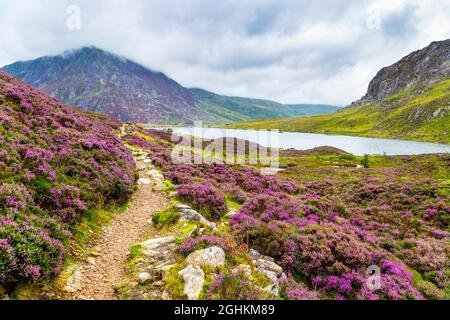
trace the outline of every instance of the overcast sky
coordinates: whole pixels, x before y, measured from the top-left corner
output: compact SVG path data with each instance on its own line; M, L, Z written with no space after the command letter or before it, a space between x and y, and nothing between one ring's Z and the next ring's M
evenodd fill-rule
M58 54L65 50L86 45L93 45L130 58L154 70L161 71L186 87L199 87L223 94L265 98L285 103L324 103L345 105L359 98L365 93L369 81L381 67L394 63L408 53L426 46L432 41L450 38L450 0L283 0L184 0L141 0L71 0L0 0L0 66L20 60L34 59L40 56ZM75 14L66 11L70 5L79 5L81 21L80 29L68 29L67 22L73 27Z

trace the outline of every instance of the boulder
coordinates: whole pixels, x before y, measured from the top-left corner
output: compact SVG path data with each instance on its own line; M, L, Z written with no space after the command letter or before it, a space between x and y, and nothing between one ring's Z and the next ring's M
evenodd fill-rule
M189 205L185 204L176 204L174 207L175 209L179 211L179 210L186 209L191 209L191 207Z
M197 300L202 290L205 277L203 270L197 266L190 265L177 273L183 278L184 284L184 295L190 300Z
M264 259L258 259L256 263L257 268L261 270L265 270L273 272L278 276L282 276L280 275L284 272L283 271L282 267L271 261Z
M66 272L70 274L66 281L65 285L63 289L64 291L72 293L81 290L82 286L82 275L83 269L80 265L74 264L69 267Z
M152 282L152 277L150 273L146 272L142 272L138 274L137 279L138 283L142 285L145 285L151 282Z
M253 249L250 249L249 251L249 255L255 260L257 260L263 258L263 255L262 255L257 251Z
M217 246L213 246L205 249L198 250L192 253L186 258L186 262L195 266L206 265L214 267L223 266L225 262L225 253L223 249Z
M216 229L216 224L207 220L206 218L196 211L192 209L181 209L177 211L179 211L181 215L179 221L197 221L206 226L212 229Z
M280 284L277 277L276 273L271 271L266 270L262 270L262 274L263 272L272 282L273 283L265 288L264 289L264 290L276 296L278 296L279 292L279 288Z
M170 243L174 242L175 238L173 236L169 236L167 237L155 238L145 241L139 244L143 247L143 248L149 250L153 250L159 247L170 244Z

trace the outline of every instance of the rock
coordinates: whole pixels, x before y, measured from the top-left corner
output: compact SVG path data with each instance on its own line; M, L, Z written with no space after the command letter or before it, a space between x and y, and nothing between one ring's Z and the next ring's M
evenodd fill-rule
M82 271L83 271L82 267L76 264L74 264L69 267L66 272L70 274L66 281L65 285L63 289L64 291L68 292L73 293L80 290L82 286Z
M151 160L148 158L146 158L142 161L146 164L151 163Z
M223 266L225 262L225 253L223 249L217 246L213 246L208 248L196 251L192 253L186 258L186 262L195 266L206 265L214 267Z
M148 279L150 282L154 282L162 280L163 276L163 273L161 269L155 268L151 266L147 267L146 271L142 273L148 274L149 279Z
M271 261L269 261L265 259L258 259L256 263L256 265L259 270L263 270L273 272L278 276L282 276L280 275L284 272L283 271L282 267Z
M181 215L179 221L198 221L202 224L212 229L216 229L216 224L212 222L209 221L199 213L197 211L190 209L181 209L179 211Z
M176 204L174 207L175 209L179 211L179 210L186 209L191 209L191 207L189 205L185 204Z
M251 267L249 265L245 264L241 264L232 270L232 272L236 274L239 273L243 273L246 278L250 278L251 276Z
M184 283L184 295L190 300L197 300L202 290L204 281L205 275L203 271L200 267L196 266L189 265L178 273L183 279Z
M160 252L158 251L152 250L151 249L143 251L143 255L147 257L154 257L160 254Z
M167 290L164 290L161 297L162 300L170 300L170 295Z
M149 185L151 184L151 180L150 180L146 178L139 178L137 183L140 185Z
M257 251L253 249L250 249L249 251L249 255L255 260L261 259L264 256L262 255Z
M276 296L278 296L279 290L279 282L276 273L271 271L265 270L263 270L262 273L264 273L272 282L273 283L265 288L264 289L264 290Z
M145 241L139 244L144 248L144 249L151 250L158 248L158 247L166 245L171 243L175 240L173 236L169 236L167 237L155 238Z
M138 274L137 279L138 283L142 285L145 285L151 282L152 280L152 275L150 273L146 272L142 272Z

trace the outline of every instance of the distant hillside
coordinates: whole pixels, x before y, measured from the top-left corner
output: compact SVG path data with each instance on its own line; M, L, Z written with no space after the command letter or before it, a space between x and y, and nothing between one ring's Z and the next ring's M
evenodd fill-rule
M370 83L367 94L360 100L348 107L331 114L307 117L297 117L288 119L244 122L233 124L232 127L241 128L277 128L287 131L293 131L338 134L406 139L435 142L450 143L450 40L431 43L428 47L412 53L398 62L389 67L382 69Z
M232 97L220 95L201 89L193 88L195 89L190 89L192 94L199 102L198 107L203 111L213 115L219 115L228 122L251 119L278 118L294 116L296 112L290 108L282 104L267 100L256 99L237 97Z
M289 104L288 107L292 110L298 115L312 115L325 114L332 113L337 111L342 108L341 107L333 105L315 104Z
M189 89L182 86L162 73L150 70L132 61L109 52L93 47L85 47L80 49L69 51L61 55L39 58L31 61L17 62L2 68L7 72L16 77L60 100L81 109L103 113L124 121L160 124L188 124L200 119L206 123L220 124L251 119L290 117L298 114L295 109L272 101L222 96L200 89Z

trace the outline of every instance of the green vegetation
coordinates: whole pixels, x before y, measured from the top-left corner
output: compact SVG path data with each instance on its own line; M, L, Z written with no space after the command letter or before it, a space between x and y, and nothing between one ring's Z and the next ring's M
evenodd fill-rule
M306 116L282 119L239 122L228 126L232 128L251 129L279 129L283 131L290 131L363 136L413 140L444 143L450 143L450 113L449 109L450 99L450 80L445 80L429 88L404 90L383 100L341 110L331 114L315 116Z

